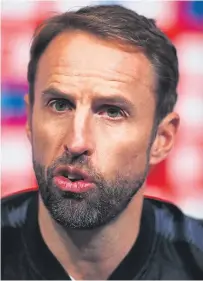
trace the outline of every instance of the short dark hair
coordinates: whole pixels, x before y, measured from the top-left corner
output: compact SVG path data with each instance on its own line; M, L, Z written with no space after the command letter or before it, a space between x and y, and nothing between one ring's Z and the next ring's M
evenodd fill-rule
M30 51L30 59L28 67L29 97L32 106L34 102L34 89L35 77L37 69L37 65L40 57L50 42L59 34L65 31L78 30L84 31L106 40L113 40L119 42L124 45L134 46L140 48L150 61L154 68L156 76L156 87L155 91L156 103L156 113L155 120L159 123L168 113L172 111L177 99L177 94L176 90L179 77L178 66L178 61L175 47L169 39L156 25L155 21L138 14L135 12L119 5L98 5L92 6L84 7L74 12L66 12L52 17L45 21L36 29Z

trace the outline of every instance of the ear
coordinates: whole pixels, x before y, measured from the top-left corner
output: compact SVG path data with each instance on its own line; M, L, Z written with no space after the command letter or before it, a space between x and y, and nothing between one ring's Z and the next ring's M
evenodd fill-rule
M179 126L180 120L178 113L172 112L165 117L159 125L157 131L156 136L151 148L150 157L150 165L155 165L159 163L165 159L166 158L173 147L175 141L175 137Z
M29 96L27 93L24 97L25 104L26 108L27 119L26 120L26 128L25 126L27 136L30 142L31 142L31 132L32 134L31 129L31 106L29 100Z

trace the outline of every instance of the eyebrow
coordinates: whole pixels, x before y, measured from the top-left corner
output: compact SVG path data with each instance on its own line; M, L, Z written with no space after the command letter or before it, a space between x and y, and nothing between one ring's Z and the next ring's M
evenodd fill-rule
M134 107L135 109L135 105L130 101L125 98L118 95L115 95L111 96L107 96L109 97L103 96L99 96L95 97L94 101L93 102L95 105L100 104L112 104L116 106L120 106L125 108L123 109L133 110Z
M47 99L48 98L53 98L55 97L64 99L68 99L72 102L74 103L74 98L75 100L74 96L69 93L65 93L61 91L60 90L53 87L50 87L42 91L42 94L43 98Z
M102 104L107 104L109 103L118 106L124 106L125 109L132 110L134 109L135 111L135 105L129 100L119 95L106 96L102 95L97 95L93 97L93 105L96 106L99 104L104 103ZM55 88L56 87L50 87L42 91L42 95L46 98L44 99L52 98L57 97L55 98L69 99L70 102L74 104L75 103L75 99L74 95L69 93L65 93L60 90Z

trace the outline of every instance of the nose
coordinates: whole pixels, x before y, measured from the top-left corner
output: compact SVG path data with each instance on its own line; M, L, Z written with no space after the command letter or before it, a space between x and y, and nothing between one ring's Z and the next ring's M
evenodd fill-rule
M68 131L69 131L67 141L65 145L66 149L70 153L72 157L77 157L81 155L85 155L90 156L93 152L93 131L91 117L89 113L87 111L83 110L76 110L76 111L73 118Z

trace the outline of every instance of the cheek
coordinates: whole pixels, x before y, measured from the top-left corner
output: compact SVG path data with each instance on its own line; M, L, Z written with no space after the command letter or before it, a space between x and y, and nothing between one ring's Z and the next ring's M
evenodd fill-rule
M106 175L106 176L110 176L119 170L121 170L123 174L134 170L139 172L145 169L147 156L146 158L150 134L141 130L137 129L131 130L133 129L115 131L112 129L106 136L97 140L97 146L95 163L97 167L99 166L100 172Z
M47 166L59 156L63 153L63 140L65 136L65 130L62 130L62 126L55 124L55 122L45 122L37 121L33 120L32 133L32 143L35 160L44 165Z

